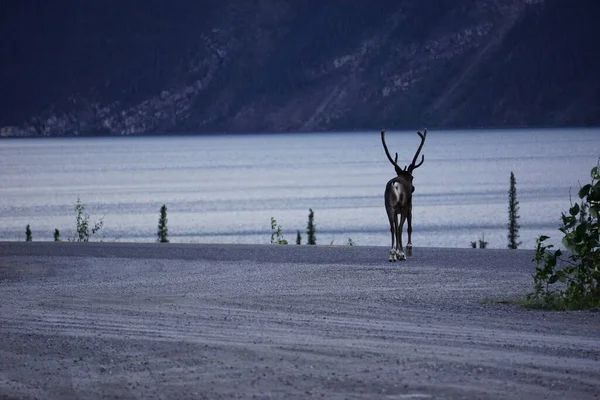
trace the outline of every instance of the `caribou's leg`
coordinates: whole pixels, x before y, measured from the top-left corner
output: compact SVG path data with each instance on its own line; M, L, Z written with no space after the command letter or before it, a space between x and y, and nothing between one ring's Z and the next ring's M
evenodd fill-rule
M407 227L408 239L407 248L412 248L412 212L410 211L408 211L407 216Z
M387 207L386 208L390 226L391 238L391 244L389 262L396 261L396 249L395 236L397 221L396 215L394 209Z
M407 254L408 256L412 256L412 246L413 248L412 241L412 212L413 211L409 210L407 216L407 229L408 237L407 250Z
M404 212L401 212L400 215L400 224L399 224L396 236L397 236L398 245L399 251L398 249L397 253L398 260L406 260L406 257L403 250L402 241L402 232L404 223L406 219L406 216Z

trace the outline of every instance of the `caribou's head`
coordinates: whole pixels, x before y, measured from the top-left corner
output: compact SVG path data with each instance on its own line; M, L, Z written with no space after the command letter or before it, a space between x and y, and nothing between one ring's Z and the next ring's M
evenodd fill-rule
M421 139L421 142L416 152L410 165L406 166L402 169L398 164L398 153L395 153L395 159L392 159L391 155L387 147L385 140L385 128L381 132L381 137L383 146L388 159L393 165L398 176L407 179L411 184L413 193L414 191L414 186L412 186L413 176L413 171L422 165L424 161L424 155L421 156L421 161L417 163L416 162L424 144L426 137L427 133L427 129L425 129L423 134L419 131L417 132Z

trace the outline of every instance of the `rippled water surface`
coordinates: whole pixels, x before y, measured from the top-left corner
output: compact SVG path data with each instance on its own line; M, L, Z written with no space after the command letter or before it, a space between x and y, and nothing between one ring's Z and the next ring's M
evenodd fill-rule
M170 242L269 243L271 216L282 225L285 238L293 243L299 229L304 239L309 207L315 211L318 244L347 244L349 237L357 245L390 245L389 230L383 204L384 185L395 173L385 156L378 132L344 133L76 139L13 139L0 141L0 240L25 240L25 225L31 224L34 240L52 240L53 229L58 228L64 240L73 235L75 224L74 206L78 196L87 207L92 222L102 218L105 225L94 240L138 242L154 242L161 204L167 204ZM473 131L430 131L424 148L425 162L415 173L415 192L413 200L413 242L415 246L466 247L483 235L491 247L506 248L508 193L510 172L515 171L520 208L522 248L533 248L537 235L544 234L557 238L560 213L568 208L570 190L575 198L579 183L589 182L589 172L600 156L600 129ZM402 165L409 163L420 141L415 132L388 132L387 141L391 151L398 153Z

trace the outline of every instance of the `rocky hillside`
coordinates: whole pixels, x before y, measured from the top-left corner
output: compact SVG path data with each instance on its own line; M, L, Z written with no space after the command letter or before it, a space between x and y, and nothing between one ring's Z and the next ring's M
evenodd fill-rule
M7 2L0 8L0 49L3 61L0 65L0 136L132 135L156 133L259 132L400 129L428 126L436 128L600 125L600 56L598 49L600 3L596 0L424 0L332 1L310 0L230 0L117 2L73 0L59 2Z

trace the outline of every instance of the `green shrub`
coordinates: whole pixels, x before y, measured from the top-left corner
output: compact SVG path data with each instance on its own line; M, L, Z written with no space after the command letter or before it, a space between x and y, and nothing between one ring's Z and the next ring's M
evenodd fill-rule
M550 237L542 235L538 237L534 261L537 267L533 276L534 282L534 291L527 296L528 304L532 306L553 309L579 309L600 307L600 226L599 222L600 208L600 169L598 165L591 170L591 182L580 188L578 195L581 201L571 205L568 212L561 215L562 224L559 229L564 235L562 243L565 248L566 259L561 257L563 253L562 249L552 250L553 246L544 244Z
M54 241L57 242L61 241L60 237L60 233L58 229L55 229L54 232Z
M277 222L275 218L271 217L271 232L272 230L271 237L271 244L275 244L286 245L288 244L287 240L284 239L282 226L277 224Z
M70 239L70 241L83 242L88 242L91 237L95 234L102 228L103 224L102 219L95 223L90 231L90 224L89 220L90 216L85 211L85 206L78 196L77 202L75 206L76 216L76 232L74 237Z

